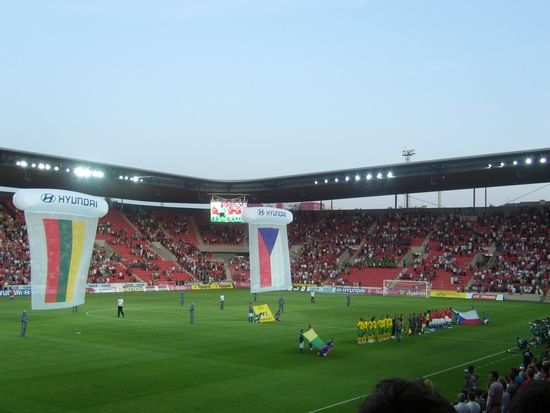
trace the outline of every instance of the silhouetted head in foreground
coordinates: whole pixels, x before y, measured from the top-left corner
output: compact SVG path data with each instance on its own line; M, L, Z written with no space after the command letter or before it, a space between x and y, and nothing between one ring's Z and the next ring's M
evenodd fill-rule
M547 411L550 405L550 381L544 380L546 381L533 381L525 385L512 400L510 407L510 413L535 413Z
M395 378L380 381L375 387L373 391L362 404L358 409L358 413L457 413L452 404L432 388L426 385L424 381L418 380L410 381L399 378Z

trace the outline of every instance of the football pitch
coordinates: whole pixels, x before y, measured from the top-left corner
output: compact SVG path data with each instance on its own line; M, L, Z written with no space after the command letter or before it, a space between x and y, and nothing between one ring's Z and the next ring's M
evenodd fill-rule
M485 389L488 371L496 370L502 373L521 363L520 354L505 352L515 347L515 337L529 337L528 321L549 315L547 305L538 303L473 301L455 299L352 296L351 307L346 307L346 296L317 294L316 303L311 305L308 293L284 291L285 311L280 322L257 324L248 322L248 307L252 297L248 290L212 290L208 291L186 291L184 307L179 305L179 292L124 293L126 318L116 318L116 294L90 294L76 314L70 310L30 311L30 297L0 298L0 339L2 354L0 381L3 396L0 410L7 412L208 412L355 412L362 399L379 380L396 376L408 378L427 377L449 400L455 400L463 384L463 369L472 362L480 376L479 383ZM480 315L487 311L491 323L480 326L459 326L416 337L406 337L399 343L392 340L374 344L356 345L356 324L359 318L391 314L407 314L450 306L465 311L474 306ZM298 349L298 335L309 323L324 341L334 337L336 347L328 357L320 358L306 348L302 356ZM275 313L280 293L258 294L257 304L268 304ZM21 339L19 316L27 308L29 319L27 337ZM192 301L195 305L195 324L190 325L189 308ZM220 311L218 299L220 293L225 294L225 309Z

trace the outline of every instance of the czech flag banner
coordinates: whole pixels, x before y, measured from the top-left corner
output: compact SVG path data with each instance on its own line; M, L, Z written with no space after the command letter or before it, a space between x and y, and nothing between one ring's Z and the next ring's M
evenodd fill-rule
M291 278L289 252L287 232L287 224L293 221L292 212L282 209L263 207L253 207L244 209L242 216L243 220L249 224L250 281L252 293L283 290L289 290L291 286Z
M453 311L456 315L457 319L457 324L473 325L477 325L482 324L482 322L476 310L474 309L464 312L457 311L453 309Z
M14 203L17 208L24 210L31 257L32 310L42 310L73 307L84 303L88 272L99 218L107 213L107 204L104 199L74 192L46 189L23 189L14 194Z

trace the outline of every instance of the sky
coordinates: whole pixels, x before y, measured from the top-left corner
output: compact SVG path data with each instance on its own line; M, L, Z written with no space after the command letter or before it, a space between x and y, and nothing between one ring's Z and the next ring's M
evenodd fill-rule
M59 0L0 0L0 147L212 179L252 179L404 162L403 149L415 149L414 161L419 161L550 147L550 1L463 0L458 1L327 0ZM550 184L488 189L488 205L550 199ZM394 205L394 197L334 201L334 208L382 208ZM442 193L442 206L471 206L472 190ZM413 194L410 205L431 207L437 203L437 194ZM476 204L483 207L484 193L478 192Z

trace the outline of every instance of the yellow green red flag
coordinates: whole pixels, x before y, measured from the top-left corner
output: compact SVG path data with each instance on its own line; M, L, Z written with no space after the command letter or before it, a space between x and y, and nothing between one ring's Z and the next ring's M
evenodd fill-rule
M309 329L309 330L303 333L304 337L315 347L319 349L322 347L324 343L322 339L318 336L314 329Z

